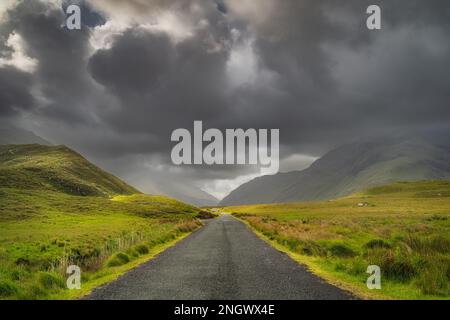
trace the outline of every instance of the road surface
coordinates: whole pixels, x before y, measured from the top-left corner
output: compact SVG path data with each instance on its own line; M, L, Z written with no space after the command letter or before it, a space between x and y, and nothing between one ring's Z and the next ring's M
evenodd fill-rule
M130 271L115 281L94 290L86 299L212 299L216 300L233 299L352 299L351 295L323 281L309 272L285 254L276 250L259 238L243 223L228 215L223 215L218 218L206 222L205 226L151 260Z

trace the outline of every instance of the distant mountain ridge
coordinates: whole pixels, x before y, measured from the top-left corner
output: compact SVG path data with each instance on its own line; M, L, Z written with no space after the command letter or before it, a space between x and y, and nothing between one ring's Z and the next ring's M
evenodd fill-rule
M341 146L329 152L315 162L308 168L304 170L259 177L237 188L221 201L219 205L242 205L247 204L289 202L315 200L322 200L340 197L371 187L399 181L450 179L450 142L447 134L425 134L412 137L404 135L378 137Z
M183 184L179 184L171 182L160 182L158 186L159 193L164 194L177 199L184 202L198 206L214 206L218 204L219 200L210 194L197 187L193 185Z

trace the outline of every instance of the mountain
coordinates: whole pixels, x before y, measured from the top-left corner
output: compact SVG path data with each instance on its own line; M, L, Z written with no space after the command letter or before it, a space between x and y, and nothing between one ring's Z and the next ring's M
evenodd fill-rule
M47 146L35 144L29 145L0 145L0 186L7 188L31 189L59 191L66 194L86 196L109 196L125 194L135 194L140 192L114 176L106 172L89 162L79 154L64 146Z
M219 203L218 199L206 192L195 186L182 183L176 183L165 181L158 184L155 188L158 192L157 193L166 195L180 200L181 201L197 206L215 206Z
M140 189L147 193L155 194L159 194L178 199L181 201L197 206L213 206L218 204L219 200L194 185L189 185L186 183L179 183L151 176L144 179L129 179L136 183ZM32 132L16 127L7 124L1 123L2 127L0 129L0 145L37 144L50 146L52 144Z
M355 142L337 148L329 152L315 162L308 168L304 170L259 177L237 188L220 202L221 206L265 203L292 202L314 200L324 200L344 196L360 190L397 181L431 180L436 179L450 179L450 142L447 133L433 133L413 136L401 135L384 136Z
M51 145L51 143L33 133L34 132L28 131L23 129L8 125L2 123L2 127L0 129L0 145L11 144L32 144Z

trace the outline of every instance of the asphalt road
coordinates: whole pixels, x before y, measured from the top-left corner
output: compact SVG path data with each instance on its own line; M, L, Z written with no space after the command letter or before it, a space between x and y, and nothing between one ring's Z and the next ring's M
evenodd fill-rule
M352 299L350 295L316 277L286 255L274 249L258 237L243 223L228 215L206 222L205 226L148 262L130 271L115 281L94 290L86 299L254 299Z

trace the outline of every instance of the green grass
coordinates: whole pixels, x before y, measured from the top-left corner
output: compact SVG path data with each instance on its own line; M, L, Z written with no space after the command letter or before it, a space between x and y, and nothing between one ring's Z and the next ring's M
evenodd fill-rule
M85 275L110 267L124 264L148 253L148 249L170 241L197 228L201 224L196 218L199 209L167 198L161 197L138 195L122 196L118 199L109 199L101 197L82 197L47 191L41 192L32 190L22 191L16 189L0 188L5 200L0 203L0 298L43 299L61 289L53 286L49 288L40 282L39 271L52 272L56 275L64 276L65 267L71 264L79 265ZM128 261L121 260L119 264L106 263L118 252L122 252L128 257ZM135 198L141 200L134 203Z
M450 292L450 181L425 181L421 182L401 182L386 186L374 188L345 198L329 201L228 207L224 209L246 222L264 238L293 256L296 260L309 266L312 270L331 282L350 290L365 298L419 299L448 299ZM365 271L370 264L380 265L382 273L382 290L369 290L365 285L368 275Z
M35 145L19 146L0 146L0 299L35 299L76 298L98 285L114 279L121 273L152 257L168 245L199 227L202 223L197 219L200 209L167 197L144 195L115 177L91 164L79 155L65 147L50 147ZM66 267L72 264L78 265L82 271L82 290L67 290L65 283L67 278Z

